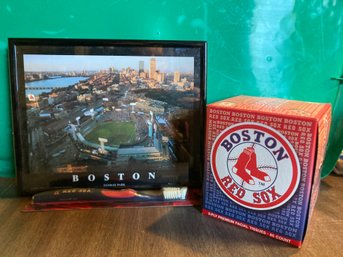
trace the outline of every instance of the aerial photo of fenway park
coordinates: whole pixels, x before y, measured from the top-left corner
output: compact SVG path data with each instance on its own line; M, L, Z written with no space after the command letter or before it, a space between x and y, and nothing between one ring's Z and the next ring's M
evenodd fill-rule
M200 103L200 79L194 75L194 57L115 56L63 55L56 56L28 54L24 56L25 86L28 140L29 144L29 160L30 172L77 173L116 172L130 170L139 172L139 169L152 171L166 168L187 174L198 140L196 134ZM136 172L136 177L141 175Z

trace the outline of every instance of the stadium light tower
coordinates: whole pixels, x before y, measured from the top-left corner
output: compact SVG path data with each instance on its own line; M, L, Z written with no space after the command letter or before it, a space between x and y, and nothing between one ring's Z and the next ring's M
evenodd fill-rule
M132 109L131 113L135 113L134 106L136 106L137 103L130 103L130 105L132 108Z
M100 143L100 153L105 154L108 152L105 150L105 143L109 142L108 141L108 139L104 138L98 138L98 139Z
M152 124L154 121L153 117L153 113L154 112L150 111L151 121Z
M79 119L80 121L80 116L78 116L77 118L76 116L76 121L78 126L80 126L80 122Z
M91 110L90 108L90 113L91 115L93 121L94 119L95 113L93 108Z

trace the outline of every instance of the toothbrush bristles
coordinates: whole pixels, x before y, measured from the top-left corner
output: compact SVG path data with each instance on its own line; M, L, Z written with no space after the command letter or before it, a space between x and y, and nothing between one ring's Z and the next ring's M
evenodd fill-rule
M165 200L173 200L178 199L182 200L186 199L187 191L187 187L167 187L163 188L163 195Z

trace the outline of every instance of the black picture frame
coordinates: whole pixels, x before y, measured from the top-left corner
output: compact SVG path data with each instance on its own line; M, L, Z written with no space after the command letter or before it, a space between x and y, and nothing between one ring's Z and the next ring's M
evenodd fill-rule
M201 187L203 165L206 67L206 41L171 41L76 39L53 39L9 38L9 59L14 143L17 183L20 194L30 194L53 189L83 187L118 188L133 188L137 189L158 188L166 186L178 186Z

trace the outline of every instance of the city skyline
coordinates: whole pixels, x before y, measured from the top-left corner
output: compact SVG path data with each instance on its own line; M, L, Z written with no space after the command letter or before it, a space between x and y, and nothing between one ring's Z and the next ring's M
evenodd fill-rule
M156 70L163 72L172 72L177 71L187 73L194 73L194 57L164 56L163 57L157 56L110 56L88 55L48 55L26 54L24 56L24 68L25 72L72 72L108 70L108 68L113 67L118 70L125 69L129 67L138 71L140 63L144 62L144 70L149 71L150 60L155 57L156 61Z

